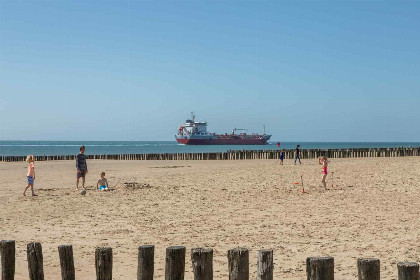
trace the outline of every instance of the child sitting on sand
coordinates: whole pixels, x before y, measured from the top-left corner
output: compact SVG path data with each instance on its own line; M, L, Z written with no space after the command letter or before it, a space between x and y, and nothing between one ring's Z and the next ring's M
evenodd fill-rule
M283 161L284 157L285 149L282 149L280 156L280 165L283 165Z
M102 172L100 175L100 179L98 179L97 184L97 189L100 191L106 191L110 190L108 188L108 183L106 178L105 177L105 172Z
M319 165L322 165L322 182L324 186L325 190L327 190L326 183L326 178L328 173L327 170L328 162L329 162L325 156L319 158Z
M29 187L31 188L32 196L38 196L34 193L33 184L34 186L35 174L34 163L35 159L34 155L28 155L26 159L26 163L27 161L28 163L27 182L28 184L24 191L23 196L26 196L26 192Z

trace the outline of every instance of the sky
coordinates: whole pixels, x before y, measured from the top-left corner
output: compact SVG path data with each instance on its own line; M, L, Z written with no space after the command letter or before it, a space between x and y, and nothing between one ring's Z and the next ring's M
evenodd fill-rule
M235 128L247 128L249 132L262 132L265 124L267 134L272 134L272 140L291 141L374 141L420 141L420 1L14 1L0 0L0 140L173 140L178 128L194 111L198 119L207 120L209 132L225 133Z

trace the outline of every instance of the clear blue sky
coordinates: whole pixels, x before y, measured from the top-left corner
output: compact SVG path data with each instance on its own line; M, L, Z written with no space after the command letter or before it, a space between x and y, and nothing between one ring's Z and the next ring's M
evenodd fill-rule
M273 140L292 141L420 141L420 1L141 1L0 1L0 140L172 140L178 126L195 110L197 117L208 121L210 131L225 132L235 127L248 128L250 132L261 132L264 123Z

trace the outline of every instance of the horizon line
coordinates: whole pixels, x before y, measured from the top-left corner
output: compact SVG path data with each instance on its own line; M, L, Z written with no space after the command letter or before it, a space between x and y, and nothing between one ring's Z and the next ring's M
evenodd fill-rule
M0 141L17 141L15 142L22 141L28 141L33 142L37 141L60 142L176 142L176 140L48 140L44 139L40 140L29 140L17 139L19 140L13 139L0 139ZM289 140L285 141L277 140L271 140L273 141L269 141L269 143L278 143L276 142L285 143L420 143L420 140L414 141L358 141L307 141L309 140L301 141Z

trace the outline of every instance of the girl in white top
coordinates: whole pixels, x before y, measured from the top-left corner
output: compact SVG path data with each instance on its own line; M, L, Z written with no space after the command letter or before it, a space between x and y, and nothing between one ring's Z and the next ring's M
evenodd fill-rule
M26 196L26 192L29 187L31 188L32 196L38 196L34 193L33 184L34 186L35 174L35 170L34 163L35 159L34 155L28 155L26 159L26 160L28 163L27 182L28 184L24 191L23 195Z

